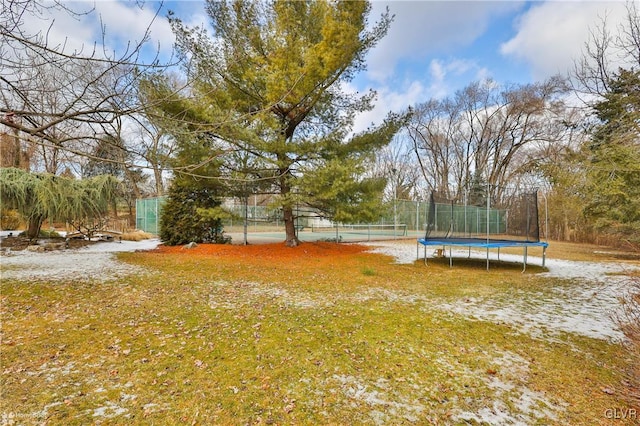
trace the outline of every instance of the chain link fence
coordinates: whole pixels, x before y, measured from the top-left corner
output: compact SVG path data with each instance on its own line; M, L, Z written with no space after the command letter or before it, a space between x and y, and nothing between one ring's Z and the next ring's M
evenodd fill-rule
M320 239L367 240L385 237L423 236L427 222L428 202L424 201L404 200L396 200L383 205L384 214L378 221L371 223L347 224L335 223L328 219L321 216L317 211L302 207L294 208L294 214L296 218L296 231L309 233L309 239ZM229 199L224 204L225 209L231 213L231 218L224 220L224 228L226 233L243 233L246 227L247 234L268 233L280 233L284 231L281 208L242 202L236 199ZM136 200L136 228L157 235L159 231L161 211L166 199L165 197Z

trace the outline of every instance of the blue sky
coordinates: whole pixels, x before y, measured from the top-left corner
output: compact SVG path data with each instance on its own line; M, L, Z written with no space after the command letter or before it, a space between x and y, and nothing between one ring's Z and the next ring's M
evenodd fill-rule
M474 81L490 77L499 84L520 84L541 81L557 73L566 75L580 54L589 34L605 16L612 31L626 17L625 1L589 1L568 0L560 1L373 1L370 20L375 22L386 7L396 16L388 34L367 57L368 69L344 89L361 91L372 89L377 90L378 98L375 110L358 118L357 129L379 121L391 110L399 111L414 103L450 96ZM33 28L46 28L53 22L49 38L76 48L102 44L101 25L105 28L107 49L120 50L128 40L138 41L151 22L160 3L151 1L99 0L78 2L64 1L65 5L79 11L94 10L91 14L73 18L58 12L43 11L42 19L31 19L27 24ZM152 51L158 46L163 54L168 54L174 41L165 16L169 8L188 25L199 25L208 23L202 1L173 1L164 3L159 15L150 26Z

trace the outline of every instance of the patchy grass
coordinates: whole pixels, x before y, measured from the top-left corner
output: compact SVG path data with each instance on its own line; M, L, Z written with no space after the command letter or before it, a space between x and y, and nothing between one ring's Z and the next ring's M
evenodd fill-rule
M640 260L640 254L636 252L617 249L584 243L574 243L558 241L549 241L549 246L546 251L547 258L580 261L619 262L622 260ZM520 255L523 253L523 248L502 248L499 252ZM542 248L533 247L528 249L528 255L542 257Z
M462 303L470 298L503 299L546 292L551 281L537 276L533 267L522 274L520 265L499 264L488 272L473 264L450 269L445 261L397 265L388 256L366 253L366 246L307 243L295 250L279 245L247 246L199 246L193 249L168 248L146 253L121 253L119 259L153 271L143 277L131 276L103 283L2 281L2 361L0 417L20 423L76 424L99 423L136 424L425 424L504 423L589 425L598 424L633 424L631 420L608 420L607 410L625 407L622 397L613 390L622 378L618 373L626 363L622 346L565 332L550 339L530 336L509 324L470 319L439 307L444 303Z

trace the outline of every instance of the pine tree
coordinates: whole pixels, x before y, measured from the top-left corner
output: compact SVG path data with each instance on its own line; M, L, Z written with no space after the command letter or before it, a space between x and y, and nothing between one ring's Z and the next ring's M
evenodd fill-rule
M159 237L167 245L187 244L191 242L202 243L220 243L231 242L224 236L222 221L227 215L221 207L221 195L223 191L223 185L216 178L220 176L220 162L208 157L212 150L210 138L201 137L194 140L180 140L178 144L179 148L177 157L174 162L174 169L179 170L168 191L168 198L161 212Z
M223 235L222 219L224 215L215 188L210 185L211 181L196 185L192 182L182 179L173 183L169 190L168 199L164 205L160 219L160 239L167 245L178 245L192 242L201 243L225 243L231 241Z
M206 9L214 31L213 38L198 28L189 28L173 17L172 23L180 51L190 61L189 76L195 80L190 96L181 103L184 108L176 109L168 105L182 121L202 132L214 135L222 149L251 153L259 166L255 173L262 182L268 181L283 213L287 246L298 246L295 230L294 207L301 204L317 207L338 221L373 217L382 197L383 181L365 176L363 165L370 161L375 150L387 144L398 128L398 117L391 117L382 126L349 138L355 114L372 108L373 92L362 96L345 93L339 87L365 68L365 55L386 33L392 18L386 12L373 27L366 24L371 4L361 1L208 1Z
M621 69L609 83L610 90L595 107L596 115L601 124L597 126L586 149L589 160L587 176L590 202L585 209L585 215L594 221L597 228L601 231L624 234L629 241L640 245L640 70L625 70Z

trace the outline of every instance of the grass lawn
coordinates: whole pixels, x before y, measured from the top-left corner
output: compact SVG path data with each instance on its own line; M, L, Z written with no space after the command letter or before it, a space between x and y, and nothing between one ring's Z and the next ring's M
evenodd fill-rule
M306 243L294 250L275 244L251 246L199 246L194 249L166 248L154 251L118 254L119 260L146 268L150 273L104 282L85 281L27 282L2 279L1 403L0 418L7 424L269 424L560 424L572 425L633 424L637 420L608 418L627 409L619 390L627 357L622 345L569 333L555 333L552 338L527 334L510 324L472 319L443 308L478 297L501 300L528 295L549 295L551 287L577 284L539 275L541 268L532 266L522 275L520 263L484 271L484 264L456 260L453 270L444 262L397 264L388 256L366 252L367 246Z

